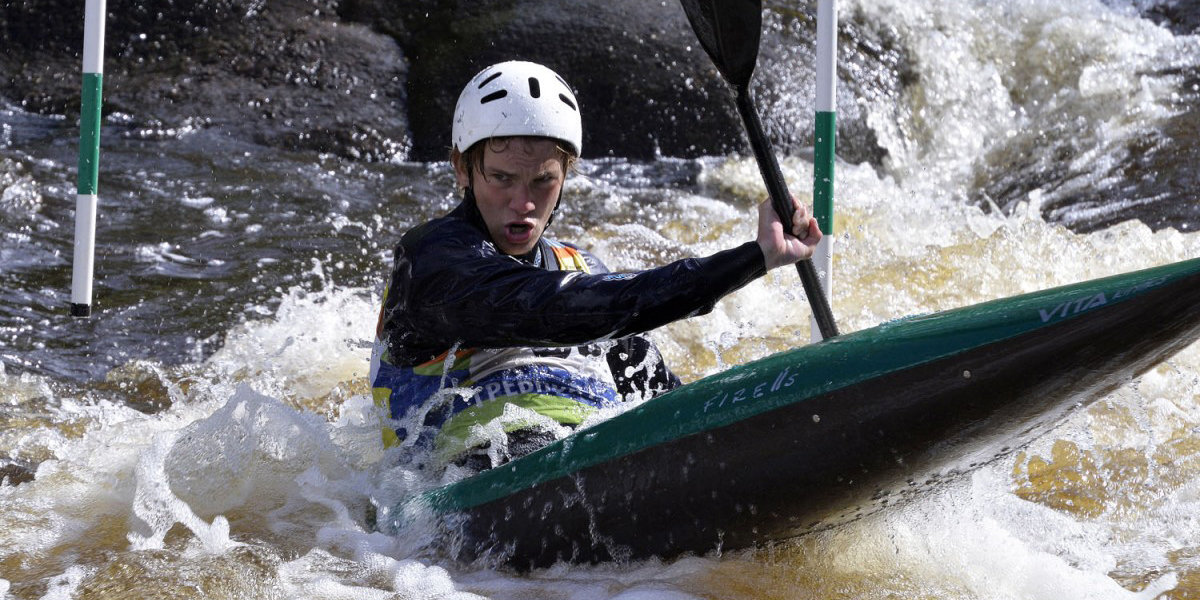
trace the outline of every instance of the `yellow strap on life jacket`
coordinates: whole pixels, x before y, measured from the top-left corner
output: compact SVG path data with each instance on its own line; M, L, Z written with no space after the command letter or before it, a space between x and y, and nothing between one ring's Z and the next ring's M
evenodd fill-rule
M567 271L579 271L590 274L590 270L585 261L582 253L574 248L559 244L552 244L551 247L560 270Z

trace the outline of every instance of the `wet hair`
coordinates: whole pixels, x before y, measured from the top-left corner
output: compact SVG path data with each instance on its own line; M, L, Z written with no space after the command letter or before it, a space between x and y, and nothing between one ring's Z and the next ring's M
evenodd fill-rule
M525 138L534 139L554 139L552 138L535 138L531 136L504 136L487 138L472 145L464 152L460 153L459 159L470 179L477 172L486 180L484 159L488 148L496 152L504 152L513 140ZM564 174L575 172L578 161L578 157L565 147L561 142L556 145ZM457 150L452 150L451 155L452 165Z

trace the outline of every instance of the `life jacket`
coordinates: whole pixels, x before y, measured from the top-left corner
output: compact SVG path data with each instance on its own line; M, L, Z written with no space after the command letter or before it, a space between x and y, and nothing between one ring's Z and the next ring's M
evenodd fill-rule
M574 347L530 348L450 348L430 361L410 366L394 364L386 349L382 313L372 356L371 379L374 402L393 419L383 427L384 446L406 445L433 446L437 461L446 462L487 440L478 428L499 419L505 433L549 422L574 428L598 409L618 403L619 395L605 356L605 347L596 344ZM586 255L576 248L545 238L541 239L539 267L552 270L592 272Z

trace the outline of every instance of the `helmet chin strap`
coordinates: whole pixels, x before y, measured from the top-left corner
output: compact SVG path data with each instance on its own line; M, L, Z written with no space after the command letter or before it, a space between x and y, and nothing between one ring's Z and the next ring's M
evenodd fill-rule
M543 236L546 229L548 229L557 213L557 211L561 202L562 190L560 189L558 197L556 200L555 206L547 220L545 228L543 230Z

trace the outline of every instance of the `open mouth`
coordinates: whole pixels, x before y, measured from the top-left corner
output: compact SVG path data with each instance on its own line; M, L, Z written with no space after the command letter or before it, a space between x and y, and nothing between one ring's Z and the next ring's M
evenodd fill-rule
M504 228L504 236L507 244L515 246L523 246L531 241L533 237L534 225L529 223L509 223Z

